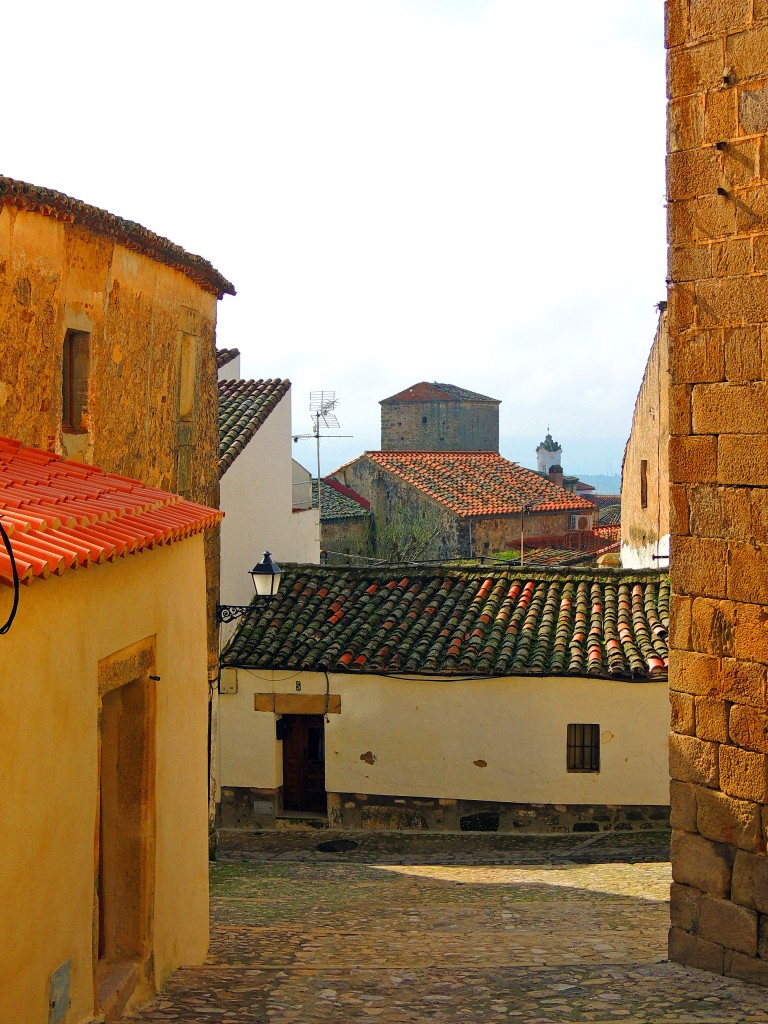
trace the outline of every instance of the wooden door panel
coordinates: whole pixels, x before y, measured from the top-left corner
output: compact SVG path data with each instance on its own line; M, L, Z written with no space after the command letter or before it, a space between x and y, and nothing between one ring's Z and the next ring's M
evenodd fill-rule
M290 811L327 811L324 766L324 718L320 715L283 715L286 732L283 742L283 809Z

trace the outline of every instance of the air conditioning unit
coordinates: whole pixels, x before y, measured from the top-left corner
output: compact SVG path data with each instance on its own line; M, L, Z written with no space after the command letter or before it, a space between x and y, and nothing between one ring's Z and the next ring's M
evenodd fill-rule
M590 529L590 517L587 515L571 515L570 520L570 527L571 531L586 531Z

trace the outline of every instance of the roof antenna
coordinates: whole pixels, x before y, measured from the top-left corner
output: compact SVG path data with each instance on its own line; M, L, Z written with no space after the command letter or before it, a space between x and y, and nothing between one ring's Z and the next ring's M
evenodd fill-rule
M322 391L311 391L309 409L312 422L312 433L304 435L293 435L294 443L300 439L314 438L316 442L317 462L317 496L318 522L321 522L322 509L320 465L320 440L331 436L342 437L349 437L353 435L337 435L321 434L321 429L330 430L340 429L340 425L334 411L339 402L335 395L335 391L320 390Z

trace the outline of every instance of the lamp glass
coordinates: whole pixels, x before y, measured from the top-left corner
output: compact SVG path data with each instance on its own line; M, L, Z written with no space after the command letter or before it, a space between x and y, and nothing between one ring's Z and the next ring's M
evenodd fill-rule
M250 571L257 595L261 597L271 597L275 595L279 588L282 570L272 559L270 553L265 551L262 560Z

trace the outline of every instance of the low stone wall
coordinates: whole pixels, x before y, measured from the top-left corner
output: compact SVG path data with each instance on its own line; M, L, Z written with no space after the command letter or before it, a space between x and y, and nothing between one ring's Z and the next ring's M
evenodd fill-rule
M646 831L669 828L669 808L664 806L556 805L492 802L433 798L405 798L377 795L328 793L328 823L330 827L354 830L369 830L452 832L497 832L511 834L595 833L613 831ZM220 819L223 828L274 828L280 823L279 790L262 790L240 787L224 787L222 791Z

